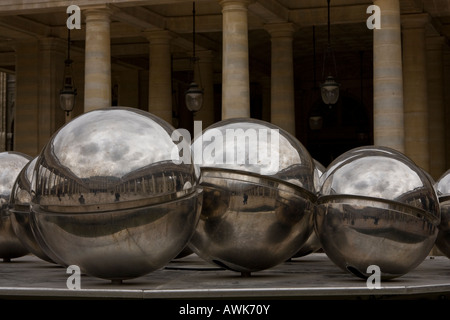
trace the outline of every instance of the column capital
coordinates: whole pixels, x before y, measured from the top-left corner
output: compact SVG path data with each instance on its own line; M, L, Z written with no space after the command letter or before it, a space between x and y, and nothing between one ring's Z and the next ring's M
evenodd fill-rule
M232 11L248 10L247 9L248 5L255 1L256 0L218 0L219 4L221 5L223 10Z
M51 37L46 37L48 38L43 38L39 39L39 44L40 50L45 51L54 51L61 52L65 53L67 46L67 41L64 40L59 38Z
M425 13L422 13L418 14L413 14L401 15L401 25L402 29L418 29L423 28L427 25L426 24L430 22L430 18L429 14Z
M292 37L295 30L295 27L293 23L286 22L288 23L273 23L265 24L264 27L269 33L272 37Z
M94 21L98 20L102 21L106 21L110 22L111 16L113 13L113 11L109 6L105 5L104 6L100 6L90 7L83 9L83 13L85 16L85 20L86 22L90 21Z
M154 31L143 31L142 34L150 43L151 44L167 44L174 38L176 37L174 35L171 31L167 30L156 30Z
M380 9L383 11L393 11L400 12L400 7L399 0L374 0L373 3L373 4L378 6L382 8Z

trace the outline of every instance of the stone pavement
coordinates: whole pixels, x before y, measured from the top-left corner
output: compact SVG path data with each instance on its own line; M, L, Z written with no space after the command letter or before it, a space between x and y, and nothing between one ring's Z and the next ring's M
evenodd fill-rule
M382 281L380 289L369 289L365 281L343 271L333 264L323 252L293 259L270 269L252 273L250 277L242 277L240 273L222 269L208 264L194 254L172 261L165 267L141 277L117 283L81 274L79 290L68 289L67 281L71 274L63 267L42 260L32 255L14 259L10 262L0 262L0 299L194 299L198 300L207 299L334 299L356 299L360 300L375 299L446 299L450 297L450 260L443 256L428 256L417 268L402 276L388 281Z

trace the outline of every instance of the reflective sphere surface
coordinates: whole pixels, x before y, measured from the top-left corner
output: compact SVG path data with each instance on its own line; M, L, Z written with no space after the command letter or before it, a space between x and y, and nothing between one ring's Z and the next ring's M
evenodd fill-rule
M371 146L354 149L340 156L327 167L317 207L316 226L322 247L330 259L341 268L363 278L367 277L373 273L366 270L371 265L377 265L380 269L382 278L393 278L405 274L420 264L433 247L438 231L440 212L437 196L432 183L424 171L402 154L389 148Z
M36 163L37 157L35 157L26 164L19 174L13 186L9 204L11 215L12 228L24 247L31 253L48 262L54 262L41 248L32 230L30 219L31 193L31 182L32 180L34 167Z
M117 281L139 277L162 267L181 252L191 237L200 215L202 194L198 186L198 176L192 163L178 161L177 145L172 139L174 128L163 120L147 112L132 108L112 107L86 113L72 120L56 132L39 155L33 176L32 221L33 229L50 251L67 265L78 265L83 273L97 277Z
M273 124L254 119L239 118L221 121L205 129L202 136L193 142L194 158L201 156L201 184L204 194L202 211L199 223L189 245L195 253L207 261L233 271L248 273L269 268L286 261L304 244L313 230L313 210L316 197L314 178L315 170L313 160L300 142L291 135Z
M320 240L314 228L306 242L304 244L292 258L302 257L307 255L318 251L321 247ZM314 159L314 161L316 174L315 174L317 182L316 183L316 188L317 196L320 196L320 191L321 187L320 182L320 178L326 169L321 163Z
M32 158L29 156L22 153L9 151L0 153L0 202L1 206L0 217L0 257L6 261L15 258L23 256L29 253L15 233L12 224L11 213L9 209L9 203L13 186L19 174L23 168Z
M438 249L445 255L450 258L450 170L448 170L436 181L435 185L435 189L438 195L441 212L441 222L439 226L439 232L435 243Z

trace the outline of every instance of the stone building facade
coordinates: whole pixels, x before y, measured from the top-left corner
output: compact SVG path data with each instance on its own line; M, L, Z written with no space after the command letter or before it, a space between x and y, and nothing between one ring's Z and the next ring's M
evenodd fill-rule
M331 0L329 17L326 0L201 0L195 2L182 0L79 0L75 1L51 0L1 0L0 5L0 78L1 134L0 148L22 152L32 156L37 155L54 132L71 118L97 108L119 106L135 107L154 113L176 126L193 130L193 120L201 120L204 128L218 120L236 117L252 117L270 121L294 134L307 148L314 158L326 166L338 155L354 147L371 144L388 146L403 152L436 179L450 167L450 61L448 42L450 34L450 2L442 0ZM59 107L59 91L62 87L64 64L68 48L67 8L72 3L80 9L80 29L71 29L70 40L75 86L78 92L75 108L68 118ZM321 102L319 86L324 80L324 69L331 62L324 57L328 34L334 53L333 65L340 84L340 97L336 105L328 106ZM194 77L204 90L204 105L195 116L188 111L184 103L184 92ZM192 64L194 16L195 20L195 51L199 62ZM381 10L378 18L369 7L374 5ZM368 23L372 20L380 23L379 28Z

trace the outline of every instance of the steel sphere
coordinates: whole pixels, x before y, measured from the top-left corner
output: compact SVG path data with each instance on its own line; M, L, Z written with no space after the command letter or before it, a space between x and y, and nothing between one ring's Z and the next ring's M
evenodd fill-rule
M31 193L31 183L33 175L33 171L38 157L35 157L26 164L20 172L13 186L10 199L9 208L10 206L12 228L24 247L31 253L43 260L49 262L54 263L56 262L45 253L35 236L32 229L30 219Z
M373 273L367 268L372 265L378 266L383 279L395 278L403 275L419 265L429 253L437 237L440 214L438 199L432 183L424 171L402 153L385 147L368 146L353 149L337 158L328 167L325 173L320 196L317 201L316 226L322 247L329 258L342 269L362 278L366 278Z
M317 194L319 195L321 191L321 183L320 179L325 171L326 171L326 167L321 163L315 159L313 159L314 164L315 176L316 181L315 184L315 189Z
M435 189L437 193L439 201L441 212L441 222L439 225L439 230L435 245L446 256L450 259L450 170L448 170L436 181L435 185Z
M162 119L151 114L134 108L112 107L88 112L70 121L53 135L38 157L33 176L31 211L33 230L46 245L43 249L48 250L66 265L77 265L85 274L117 282L145 275L164 266L180 253L187 244L194 231L200 215L202 196L198 183L199 177L191 161L179 162L177 141L172 139L175 129Z
M201 173L201 185L203 189L203 205L200 220L189 245L196 254L205 260L226 269L247 274L269 268L288 260L305 242L313 231L313 210L316 198L313 160L308 152L300 142L289 133L272 124L260 120L245 118L235 118L221 121L205 129L200 138L195 139L192 145L194 156L198 161Z
M294 258L302 257L310 254L316 252L321 249L320 240L314 228L309 237L302 247L298 251L293 257ZM315 159L313 159L315 167L316 175L315 173L316 183L316 191L318 196L320 195L320 191L321 187L320 182L320 178L326 169L320 162Z
M23 168L32 158L32 157L19 152L8 151L10 152L0 152L0 202L1 206L0 217L0 256L4 261L8 261L13 258L21 257L29 253L15 233L12 224L11 213L9 209L9 205L12 189L17 177Z

